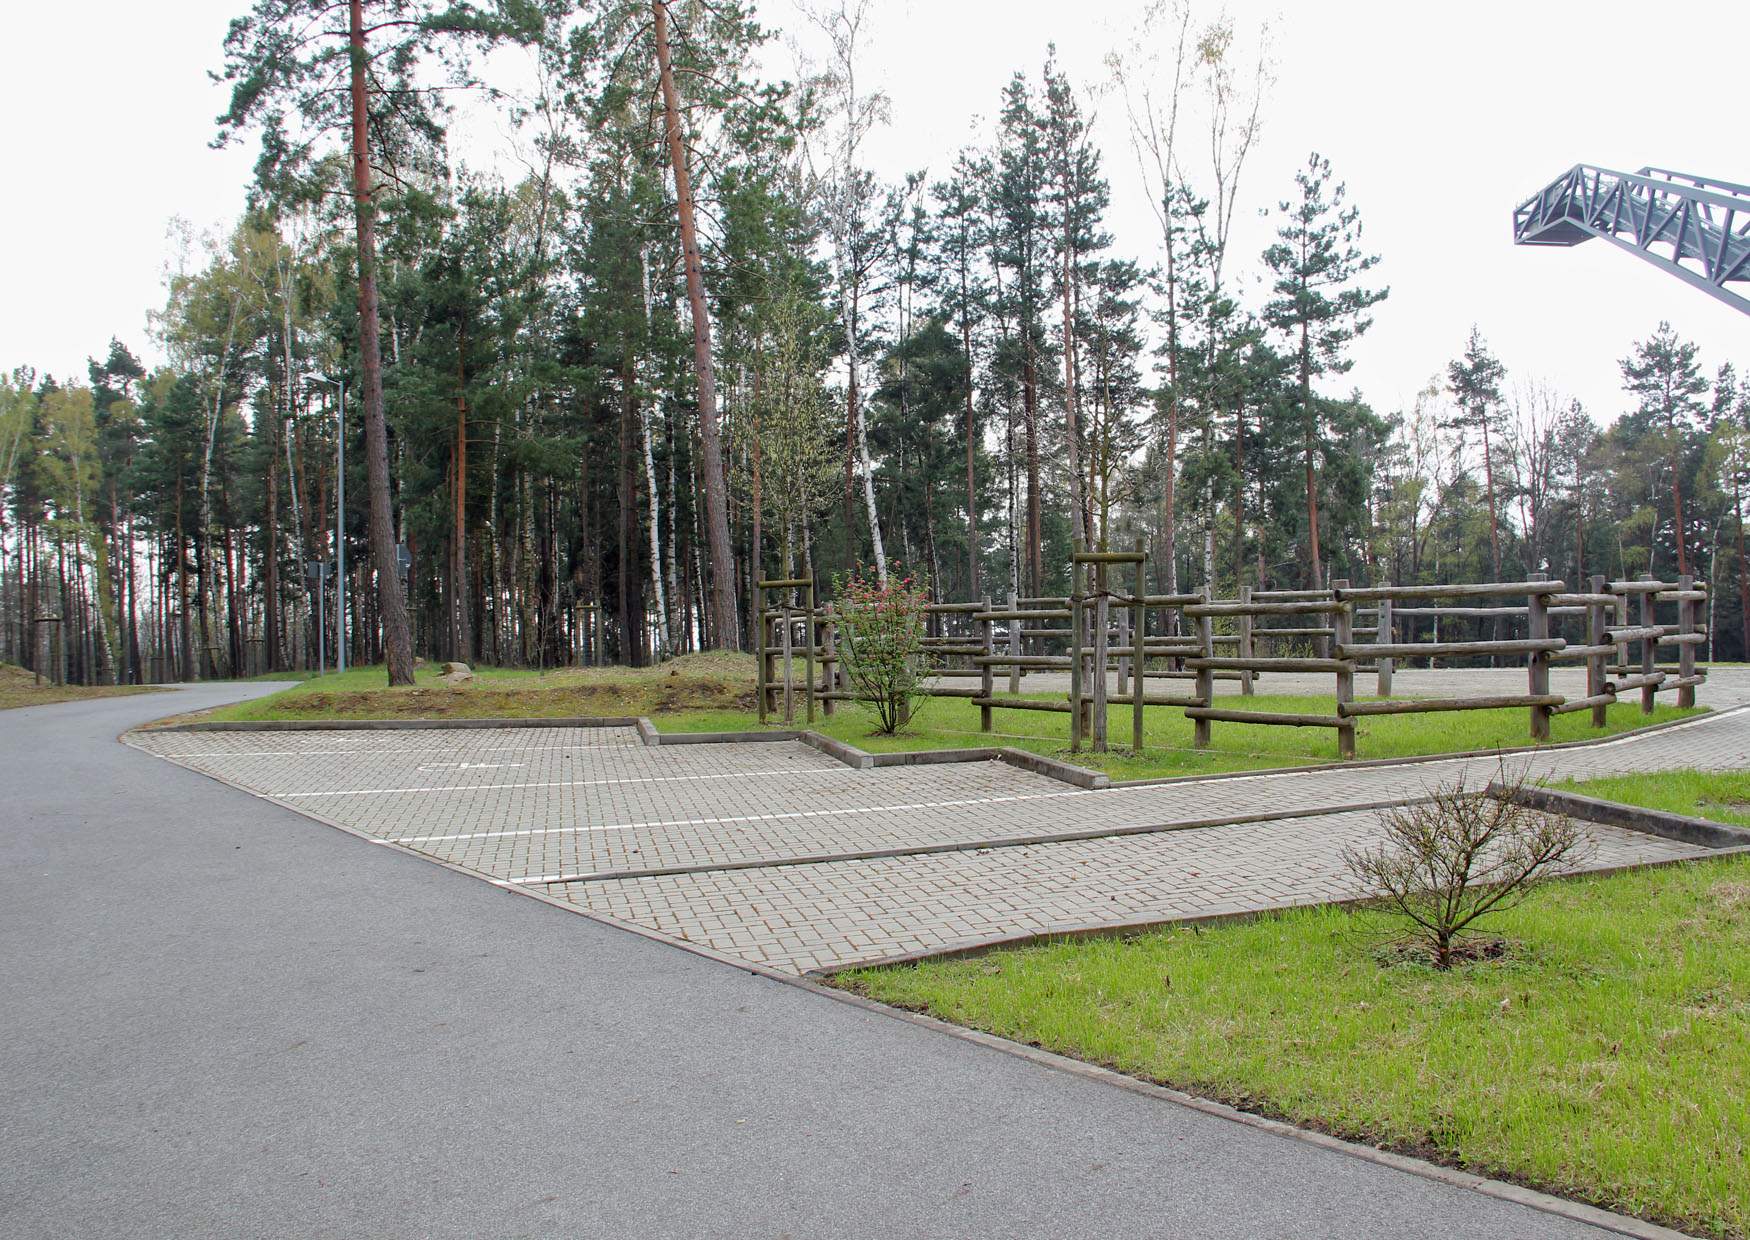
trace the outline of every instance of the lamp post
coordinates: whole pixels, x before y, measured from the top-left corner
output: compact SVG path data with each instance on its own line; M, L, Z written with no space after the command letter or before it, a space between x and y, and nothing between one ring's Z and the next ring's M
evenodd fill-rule
M336 550L337 612L336 667L338 673L345 673L347 665L346 573L344 517L345 513L345 460L344 453L345 431L344 417L346 388L344 380L318 374L307 376L310 382L331 385L338 389L336 520L335 540Z
M317 619L319 658L318 677L326 675L326 623L324 611L325 603L325 582L331 570L331 564L325 560L312 560L305 563L305 576L314 583L312 587L316 595L318 615Z

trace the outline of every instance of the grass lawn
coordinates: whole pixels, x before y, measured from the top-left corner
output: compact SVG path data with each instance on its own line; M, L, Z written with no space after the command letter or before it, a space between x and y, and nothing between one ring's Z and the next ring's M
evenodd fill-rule
M1490 926L1515 944L1508 955L1444 975L1413 963L1380 964L1376 947L1393 932L1370 915L1315 908L1215 927L1167 929L1129 938L1070 941L838 977L839 984L876 998L1290 1121L1718 1236L1750 1235L1750 861L1740 858L1553 883Z
M551 671L476 669L476 680L463 686L443 685L432 668L421 669L413 688L388 689L380 666L303 681L280 693L220 709L202 717L219 720L366 718L454 718L648 715L664 731L736 731L757 728L752 657L730 654L689 655L648 669L604 668ZM1123 779L1163 777L1336 761L1336 740L1333 730L1215 723L1210 751L1192 748L1192 723L1176 708L1146 708L1144 750L1100 755L1085 751L1071 759ZM979 732L979 709L963 698L939 698L922 702L909 729L897 737L876 736L873 712L844 703L831 719L817 713L816 729L872 752L1005 745L1068 759L1068 717L1062 714L998 708L990 735ZM1522 708L1358 719L1358 747L1362 758L1380 758L1528 745L1527 713ZM1606 728L1595 732L1583 712L1553 719L1552 740L1563 741L1597 737L1690 714L1662 704L1651 717L1627 703L1611 707ZM1243 709L1334 714L1334 697L1262 695L1250 698L1224 697L1221 705ZM1129 740L1129 707L1113 706L1109 735Z
M1711 772L1680 770L1652 774L1606 777L1583 781L1569 780L1550 785L1558 790L1736 825L1750 826L1750 771Z
M0 664L0 710L69 701L140 693L155 691L151 686L116 686L36 685L34 673L10 664Z

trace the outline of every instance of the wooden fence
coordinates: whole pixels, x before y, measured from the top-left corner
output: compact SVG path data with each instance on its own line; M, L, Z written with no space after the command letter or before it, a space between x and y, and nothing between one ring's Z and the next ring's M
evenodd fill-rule
M1657 693L1676 692L1679 707L1691 707L1706 673L1697 670L1696 648L1707 640L1701 617L1708 589L1688 575L1676 581L1591 579L1584 593L1537 576L1524 581L1418 586L1353 586L1339 579L1326 591L1242 591L1233 599L1216 599L1208 590L1170 595L1146 594L1144 552L1085 551L1078 545L1072 556L1071 595L929 605L924 648L933 672L925 696L968 698L980 708L980 727L989 733L995 708L1069 713L1071 750L1109 748L1108 723L1113 705L1130 706L1132 748L1142 748L1145 707L1178 707L1193 721L1193 745L1209 748L1215 723L1328 728L1336 733L1339 756L1356 756L1357 718L1499 708L1526 708L1531 739L1548 740L1554 715L1589 710L1593 727L1605 726L1607 706L1637 692L1643 713L1654 711ZM759 582L758 664L760 720L782 708L785 721L795 720L795 665L800 657L807 718L853 697L841 672L833 607L815 608L810 583L801 579ZM1524 662L1525 692L1393 698L1394 670L1419 660L1431 667L1457 659ZM1238 681L1240 696L1252 695L1259 680L1282 672L1330 674L1336 703L1332 714L1253 711L1218 703L1215 680ZM1550 667L1576 660L1586 667L1586 693L1572 699L1551 691ZM1022 694L1022 678L1029 673L1067 673L1069 690L1061 699ZM1374 699L1356 700L1356 676L1374 677ZM1186 693L1152 690L1158 681L1191 682ZM1660 649L1675 649L1675 665L1659 664ZM976 677L975 687L943 682ZM1492 636L1465 634L1486 624Z

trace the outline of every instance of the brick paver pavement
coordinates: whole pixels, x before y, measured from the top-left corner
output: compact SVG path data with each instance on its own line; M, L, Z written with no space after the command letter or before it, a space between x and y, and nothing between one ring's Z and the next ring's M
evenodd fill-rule
M373 732L134 733L139 747L324 820L478 871L501 882L534 884L585 907L785 969L807 970L864 958L1055 929L1277 906L1350 896L1340 850L1376 832L1372 813L1342 812L1419 796L1458 777L1479 784L1497 771L1490 758L1248 775L1088 791L992 761L854 771L800 742L780 741L645 747L631 728L543 728ZM1541 778L1689 767L1750 767L1750 711L1732 711L1650 734L1512 758L1510 770ZM1694 854L1653 837L1596 829L1596 865Z
M799 973L902 954L948 950L1021 935L1272 909L1352 898L1359 894L1341 859L1342 848L1378 842L1379 828L1374 812L1352 812L1290 820L977 851L566 884L549 890L590 910L787 971ZM1582 869L1705 856L1706 849L1588 823L1591 853Z

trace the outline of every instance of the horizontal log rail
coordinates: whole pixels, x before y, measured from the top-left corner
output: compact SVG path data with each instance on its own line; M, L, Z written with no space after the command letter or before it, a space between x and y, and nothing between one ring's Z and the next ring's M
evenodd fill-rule
M1338 713L1345 717L1361 717L1539 706L1554 707L1566 700L1560 695L1551 694L1543 695L1519 694L1452 698L1391 699L1345 703L1338 704Z
M1608 691L1618 694L1634 689L1652 687L1663 685L1669 679L1666 672L1651 672L1625 676L1618 680L1609 683L1607 687Z
M1552 653L1562 650L1567 644L1562 638L1526 638L1459 642L1337 644L1334 648L1336 656L1340 659L1439 657L1500 654Z
M1012 697L1006 696L980 697L972 699L974 705L989 708L1016 709L1064 713L1071 713L1073 708L1068 701L1042 700Z
M1612 691L1576 699L1568 699L1557 705L1550 707L1552 714L1565 714L1585 710L1606 708L1616 702L1616 695Z
M1615 654L1620 648L1617 644L1608 642L1594 645L1580 644L1581 645L1570 644L1558 651L1552 652L1550 656L1552 660L1568 660L1578 658L1591 658L1599 656L1609 656Z
M1247 617L1265 615L1327 614L1335 610L1346 610L1341 602L1327 601L1323 602L1239 603L1225 602L1189 605L1181 609L1185 615L1195 617Z
M1475 597L1524 594L1543 595L1565 592L1565 583L1551 580L1531 580L1521 582L1495 583L1459 583L1444 585L1383 586L1375 587L1343 587L1333 591L1339 600L1351 602L1408 599Z
M1252 711L1207 707L1186 707L1184 714L1194 719L1219 722L1261 724L1278 726L1342 728L1348 725L1341 717L1310 714Z
M1290 672L1339 672L1347 666L1344 660L1331 658L1251 657L1218 657L1209 658L1192 658L1185 661L1187 667L1196 670L1206 669L1263 672L1269 671Z
M1401 617L1480 618L1513 617L1527 616L1529 612L1529 606L1476 607L1470 606L1455 606L1451 607L1414 607L1394 608L1394 614Z
M1001 621L1052 620L1067 620L1073 618L1069 609L1035 609L1031 610L992 611L975 613L972 618L975 622L984 623Z

